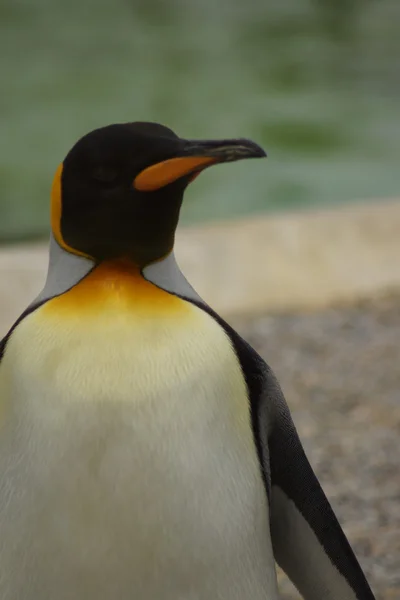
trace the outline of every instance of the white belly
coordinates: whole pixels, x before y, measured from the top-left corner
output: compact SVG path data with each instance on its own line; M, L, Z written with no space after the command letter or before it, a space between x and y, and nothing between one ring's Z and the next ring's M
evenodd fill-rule
M0 369L0 555L0 600L273 600L277 599L275 571L269 535L268 507L252 436L246 389L236 357L223 330L209 316L193 306L193 317L181 324L131 324L123 316L107 328L76 327L71 323L49 327L39 310L20 324L10 342Z

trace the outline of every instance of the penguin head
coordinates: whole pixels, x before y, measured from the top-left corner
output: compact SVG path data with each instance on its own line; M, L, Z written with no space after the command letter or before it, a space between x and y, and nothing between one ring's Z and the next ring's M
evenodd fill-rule
M141 267L165 257L173 248L175 231L178 221L184 190L200 171L213 164L253 157L262 157L266 154L258 145L246 139L193 141L180 138L168 128L155 123L136 122L112 125L92 131L78 141L58 168L54 178L52 190L51 223L54 236L59 245L69 252L88 257L98 262L118 258L128 258Z

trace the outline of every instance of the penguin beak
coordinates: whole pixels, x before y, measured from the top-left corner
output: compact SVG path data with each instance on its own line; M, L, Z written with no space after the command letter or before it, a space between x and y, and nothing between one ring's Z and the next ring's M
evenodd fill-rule
M193 140L183 141L183 147L178 156L154 164L146 168L137 175L133 183L134 188L140 191L154 191L172 183L181 177L188 176L191 182L203 169L214 164L235 161L247 158L256 158L267 157L265 152L258 144L246 139L229 139L227 140L209 140L203 141Z

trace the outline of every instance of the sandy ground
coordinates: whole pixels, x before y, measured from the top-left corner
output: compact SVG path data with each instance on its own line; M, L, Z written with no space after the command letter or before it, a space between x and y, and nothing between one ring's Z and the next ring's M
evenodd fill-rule
M256 317L231 321L240 332L261 354L275 371L281 383L308 456L361 563L378 600L400 600L400 296L399 292L360 302L355 305L338 307L310 314L288 314ZM282 596L285 600L300 598L280 572Z

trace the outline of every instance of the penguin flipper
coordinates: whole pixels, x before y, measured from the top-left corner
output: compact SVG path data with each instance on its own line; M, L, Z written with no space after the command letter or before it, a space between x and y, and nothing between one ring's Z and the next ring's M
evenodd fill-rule
M271 536L275 559L306 600L375 600L364 574L308 461L294 425L282 391L272 370L249 344L215 312L207 306L192 299L185 298L207 312L223 327L230 339L238 357L245 379L249 395L253 431L263 477L270 503L270 520Z
M271 391L268 400L271 421L269 427L268 443L271 486L270 502L271 510L271 535L275 558L306 600L374 600L374 596L369 586L358 562L314 473L306 456L291 417L290 412L280 388L272 374L268 373L267 377L271 379L267 388Z

